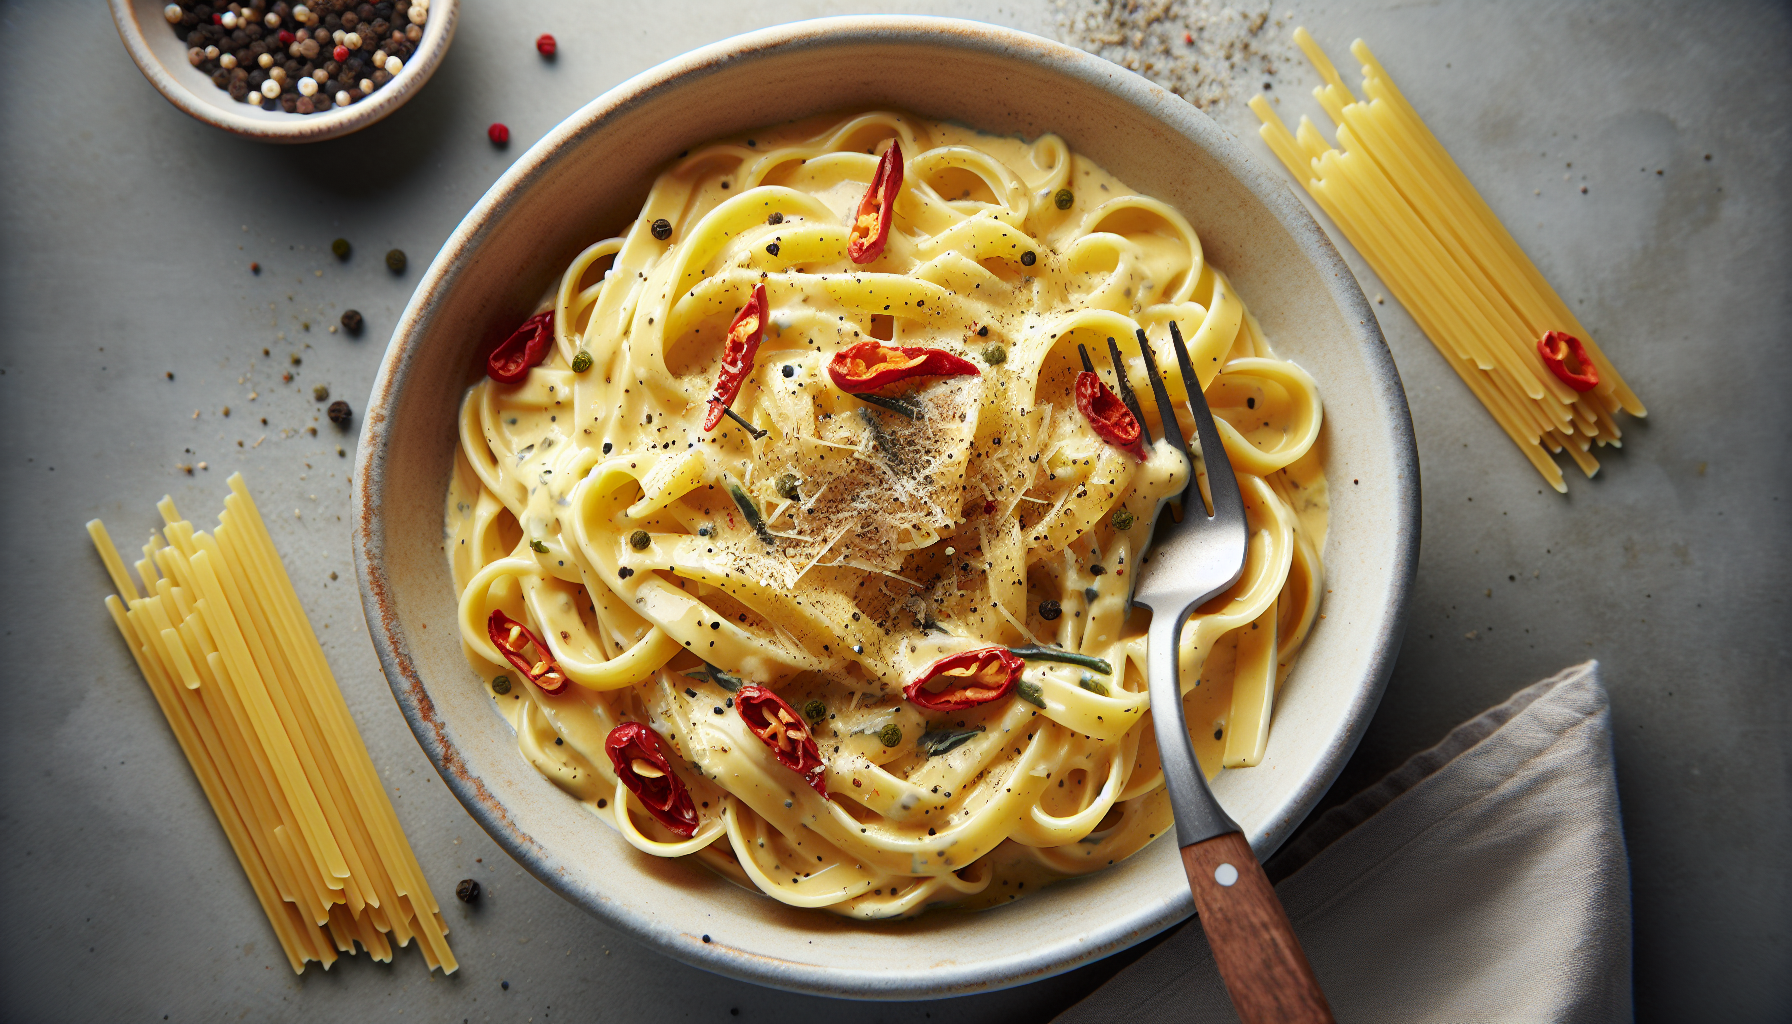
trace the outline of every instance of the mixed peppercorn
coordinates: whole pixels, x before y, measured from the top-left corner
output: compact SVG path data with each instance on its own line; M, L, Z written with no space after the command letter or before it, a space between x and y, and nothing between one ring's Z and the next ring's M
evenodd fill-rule
M297 4L259 0L219 4L187 1L167 4L163 15L188 46L188 60L235 100L296 114L311 114L357 102L392 80L415 52L429 19L429 0L359 3L348 0L319 0Z

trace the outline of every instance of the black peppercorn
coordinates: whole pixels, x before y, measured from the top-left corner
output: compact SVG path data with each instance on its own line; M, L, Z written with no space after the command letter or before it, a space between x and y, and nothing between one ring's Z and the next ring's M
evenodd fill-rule
M469 878L459 882L455 891L456 895L462 902L470 904L478 900L481 890L481 886L477 880Z
M1034 251L1028 250L1021 255L1020 260L1023 266L1032 266L1036 263L1037 257Z
M784 215L780 212L772 212L767 219L767 223L771 225L777 225L783 223L784 219Z
M327 410L327 414L331 422L339 426L347 425L352 415L351 408L347 402L339 399L331 403ZM319 400L327 396L327 391Z
M402 273L407 267L407 257L402 250L394 248L386 254L385 261L389 270L394 273Z
M337 238L331 244L331 250L336 257L340 260L345 261L349 258L352 252L352 246L346 238Z
M1061 607L1060 602L1053 600L1045 600L1040 603L1038 610L1040 617L1047 621L1053 621L1061 616Z
M765 251L772 256L777 256L780 251L780 247L778 243L774 242L769 244L765 247Z
M351 335L359 336L364 325L364 320L362 315L358 310L350 309L341 314L340 323L344 330Z
M654 221L651 227L651 232L654 238L661 241L664 241L670 238L672 233L672 227L669 221L663 218Z

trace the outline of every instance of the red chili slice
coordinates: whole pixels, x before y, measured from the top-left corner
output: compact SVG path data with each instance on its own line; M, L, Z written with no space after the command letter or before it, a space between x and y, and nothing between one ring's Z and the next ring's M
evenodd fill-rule
M883 252L890 229L894 204L903 180L903 160L899 140L893 139L880 159L872 181L860 204L850 233L847 254L856 265L872 262Z
M830 360L828 371L835 385L849 393L869 392L895 382L921 376L981 375L979 369L972 363L945 350L934 348L889 346L872 340L856 343L838 351Z
M773 753L782 764L799 774L819 795L827 796L823 765L818 747L803 718L786 702L774 692L756 685L741 687L734 697L737 712L748 727Z
M1599 373L1581 341L1577 337L1562 332L1550 330L1539 340L1538 349L1543 361L1556 377L1577 392L1589 391L1599 384Z
M682 780L672 770L656 733L642 723L626 722L611 730L605 742L605 749L618 776L624 784L643 804L654 818L674 834L688 839L697 832L699 820L692 798Z
M922 677L905 687L905 695L910 702L924 709L936 711L956 711L1001 699L1014 692L1025 666L1024 660L1004 648L992 647L952 655L935 662Z
M1078 407L1099 437L1105 441L1131 453L1142 461L1146 458L1141 440L1141 428L1137 419L1122 401L1099 378L1097 374L1086 370L1079 372L1075 382L1075 398Z
M536 315L525 321L501 344L488 356L487 371L489 376L502 383L513 384L523 381L527 376L529 369L543 361L552 346L554 313L550 310Z
M713 430L738 395L747 375L751 372L769 315L765 286L759 283L729 327L717 381L709 400L709 407L703 426L705 432Z
M560 671L550 650L533 632L501 611L493 611L488 620L488 633L493 643L510 663L545 692L552 694L558 693L566 686L567 678ZM523 653L532 643L536 653L534 660Z

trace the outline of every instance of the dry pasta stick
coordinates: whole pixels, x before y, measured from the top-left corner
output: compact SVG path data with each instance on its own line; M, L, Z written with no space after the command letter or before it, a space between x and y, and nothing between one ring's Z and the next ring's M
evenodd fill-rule
M1592 445L1621 445L1621 433L1612 415L1620 409L1640 418L1646 410L1587 331L1526 256L1360 39L1351 50L1362 63L1364 101L1355 97L1304 27L1294 37L1326 83L1312 92L1334 125L1338 148L1330 147L1305 116L1292 134L1261 94L1250 102L1268 146L1371 265L1484 407L1550 485L1565 494L1567 485L1552 454L1565 451L1589 478L1599 469ZM1537 350L1538 340L1549 330L1562 330L1582 340L1599 381L1587 392L1575 391L1545 366Z
M157 506L166 522L161 536L152 535L135 567L144 587L140 592L99 519L87 526L117 593L105 603L201 785L295 973L313 959L327 967L358 944L376 959L390 961L393 943L406 946L415 935L427 964L451 974L457 967L440 913L265 525L238 474L214 533L195 532L166 497Z

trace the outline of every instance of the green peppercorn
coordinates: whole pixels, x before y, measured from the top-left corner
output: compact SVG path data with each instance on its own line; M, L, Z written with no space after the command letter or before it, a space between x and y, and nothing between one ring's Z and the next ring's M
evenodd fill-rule
M538 553L548 553L548 548L541 540L531 540L528 545L532 550Z
M1023 266L1031 267L1037 262L1037 254L1030 250L1025 252L1021 255L1020 260Z
M394 248L388 251L385 257L386 265L391 272L396 274L403 273L407 265L407 257L402 250Z
M509 694L512 684L509 678L504 675L498 675L491 682L491 687L494 693L501 695Z
M1007 352L1005 346L998 344L992 344L987 346L982 350L981 355L985 362L991 366L1001 365L1006 362Z
M1115 510L1111 517L1111 522L1115 530L1123 532L1129 530L1135 525L1136 517L1132 513L1123 508Z
M644 550L650 546L651 542L651 536L644 530L637 530L632 532L629 538L629 543L632 548L637 551Z
M313 388L314 400L320 402L326 401L329 397L329 391L326 385L318 385Z
M778 478L775 485L777 493L782 497L788 500L795 501L799 499L799 479L794 473L785 473Z
M899 725L892 723L883 727L877 735L879 739L885 747L895 747L902 741L902 730Z
M349 242L346 238L337 238L331 244L331 250L336 257L340 260L345 261L351 256L352 248Z
M827 714L825 703L818 699L810 699L803 708L803 716L811 722L820 722Z
M1061 188L1054 195L1054 203L1057 209L1062 210L1068 210L1074 203L1074 196L1071 190L1067 188Z
M593 364L593 358L588 351L581 349L577 353L571 363L571 369L577 373L583 373L589 370Z
M1061 616L1061 603L1055 600L1046 600L1041 602L1038 608L1038 612L1041 618L1047 621L1053 621Z

